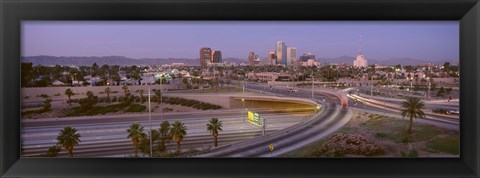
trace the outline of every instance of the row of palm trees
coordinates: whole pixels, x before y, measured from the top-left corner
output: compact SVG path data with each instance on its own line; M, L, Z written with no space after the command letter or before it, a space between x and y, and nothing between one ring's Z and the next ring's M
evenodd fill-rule
M158 140L158 151L163 152L167 150L165 144L172 140L176 142L177 148L177 153L181 152L181 143L184 139L187 134L187 128L182 121L176 121L170 125L169 121L165 121L160 124L160 128L157 130L151 130L151 138L145 133L145 129L140 124L136 123L132 123L127 130L128 133L127 138L129 138L134 146L134 156L138 158L138 151L142 149L142 152L147 154L152 151L149 149L150 144L150 140L152 140L153 144ZM211 118L207 124L207 129L212 135L214 139L214 147L218 147L218 139L219 131L222 131L223 123L217 118Z
M161 123L159 130L152 130L152 141L159 141L159 151L165 151L166 149L165 144L171 140L175 141L177 145L177 152L180 152L181 143L187 134L187 129L183 122L179 121L175 121L171 126L167 120ZM81 141L80 140L81 135L77 133L77 129L68 126L59 132L57 139L58 143L49 149L49 154L53 149L53 155L55 155L59 152L61 148L65 149L70 157L73 157L73 153L74 147L78 145ZM425 104L418 98L411 97L406 99L402 104L401 115L409 118L409 126L407 131L408 135L412 133L413 122L413 118L420 118L425 119L425 114L423 111ZM140 145L149 145L149 138L145 132L144 128L137 123L132 123L127 130L128 133L127 138L129 138L134 146L134 152L136 158L137 156ZM207 124L207 131L209 131L213 137L214 141L214 146L218 147L218 139L219 131L222 131L223 123L217 118L211 118ZM148 153L151 150L146 149Z
M71 97L75 95L75 94L72 89L68 88L69 89L66 89L64 94L67 96L69 105L71 106ZM107 102L110 101L110 95L112 92L111 88L108 87L104 89L104 92L107 96ZM128 86L124 85L122 88L122 89L124 92L125 97L127 97L127 96L130 92L128 88ZM138 92L140 96L141 102L143 102L144 94L145 91L143 89L139 89ZM158 97L162 96L161 95L161 91L159 90L154 90L155 94Z

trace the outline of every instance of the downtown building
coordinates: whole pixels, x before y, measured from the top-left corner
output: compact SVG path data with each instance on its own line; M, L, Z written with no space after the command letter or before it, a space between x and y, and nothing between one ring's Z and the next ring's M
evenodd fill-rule
M299 58L301 62L306 62L310 59L314 59L315 61L315 55L311 53L308 53L304 54Z
M277 64L281 64L286 66L288 65L287 60L287 47L285 43L286 42L280 41L279 40L276 44L276 58Z
M362 67L367 67L368 65L367 61L364 57L362 53L359 53L356 58L353 62L353 67L361 68Z
M277 56L276 58L276 52L274 51L269 51L268 56L269 65L274 65L278 64L275 62L277 62L276 60Z
M303 66L310 67L316 67L320 68L321 67L321 63L316 61L313 59L309 59L305 62L301 62L302 67Z
M291 47L287 48L287 65L291 65L295 64L296 60L296 48L294 47Z
M209 48L205 47L200 49L200 67L203 68L207 67L208 62L211 62L212 58L212 50Z
M222 54L221 51L217 50L212 50L211 48L205 47L200 49L200 67L203 68L208 67L210 63L221 63L223 62L222 58Z
M249 52L248 58L249 64L250 65L254 65L255 63L256 56L254 52Z
M222 63L222 55L221 51L215 50L217 51L212 51L212 57L211 62L214 63Z

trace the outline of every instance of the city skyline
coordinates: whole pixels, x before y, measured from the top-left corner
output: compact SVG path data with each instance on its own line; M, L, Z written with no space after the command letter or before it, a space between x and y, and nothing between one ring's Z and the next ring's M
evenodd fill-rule
M22 56L50 55L55 56L107 56L116 55L134 58L198 58L198 48L207 47L222 51L223 58L230 57L244 59L248 58L249 52L254 52L264 59L270 51L275 50L275 42L284 40L289 46L296 47L297 58L301 55L307 53L313 53L319 58L331 58L345 55L356 56L359 48L359 35L363 38L363 53L368 59L387 60L393 58L413 58L434 61L450 59L459 60L459 29L457 21L428 22L272 22L268 21L260 22L188 22L167 22L163 21L149 22L102 22L82 21L78 22L64 21L24 21L22 25Z

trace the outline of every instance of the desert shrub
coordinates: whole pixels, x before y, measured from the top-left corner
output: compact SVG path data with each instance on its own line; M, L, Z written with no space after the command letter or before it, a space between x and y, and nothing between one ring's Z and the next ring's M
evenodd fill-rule
M45 111L49 111L51 107L51 101L53 100L50 99L48 99L44 101L43 104L43 110Z
M117 102L117 97L115 96L113 96L111 100L113 102Z
M82 109L85 110L87 110L93 108L98 102L98 97L94 95L93 94L90 90L88 93L87 91L87 97L79 100L79 104L80 104Z
M37 97L47 98L51 97L49 95L45 94L40 94L42 95L37 95Z
M344 134L340 133L329 137L327 142L320 147L314 154L319 156L336 157L342 156L346 154L360 155L369 156L375 155L379 155L384 153L383 147L375 143L370 142L368 139L360 135L354 134Z
M125 112L141 112L145 110L146 110L146 106L138 104L132 104L134 105L130 105L129 108L126 109Z
M419 156L419 154L417 150L413 145L409 145L408 150L406 151L402 151L400 152L401 156L401 157L408 158L414 158Z
M45 156L50 157L55 157L59 155L57 154L61 151L61 147L57 145L56 145L49 147L49 148L46 154L45 155Z
M167 112L174 111L172 110L174 109L170 108L166 107L168 108L163 108L163 112Z
M156 96L151 96L151 102L158 102L158 97Z

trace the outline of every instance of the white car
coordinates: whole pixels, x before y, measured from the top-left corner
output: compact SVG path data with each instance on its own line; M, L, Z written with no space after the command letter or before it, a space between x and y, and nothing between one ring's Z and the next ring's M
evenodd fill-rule
M457 110L449 110L449 114L458 115L459 115L459 111Z

